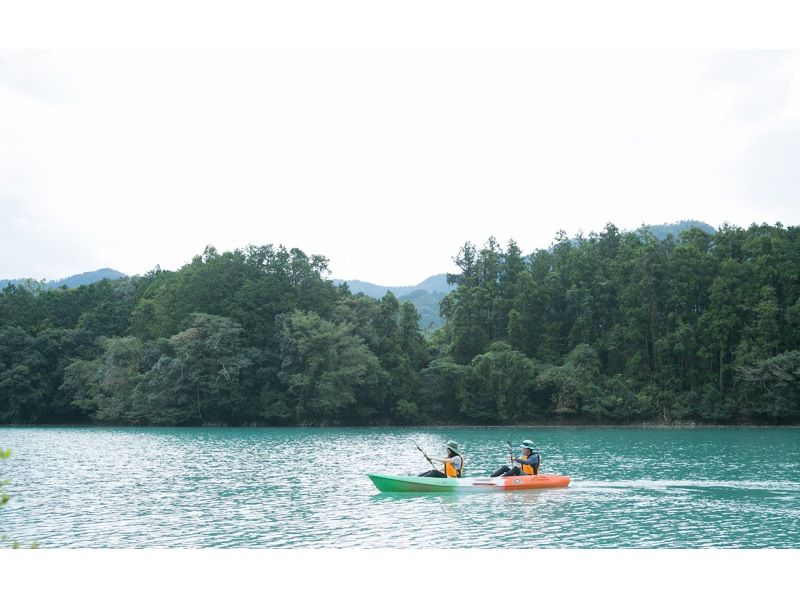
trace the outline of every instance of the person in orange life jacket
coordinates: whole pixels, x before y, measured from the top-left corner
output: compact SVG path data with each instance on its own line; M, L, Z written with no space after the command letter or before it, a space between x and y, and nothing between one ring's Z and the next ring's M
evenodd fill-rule
M530 440L524 440L521 445L522 452L522 456L512 460L518 464L513 467L503 466L493 473L490 477L529 475L537 475L540 463L540 456L533 452L534 443Z
M446 446L447 450L447 458L428 457L432 461L436 461L444 464L445 468L444 472L437 469L433 469L418 475L418 477L437 477L441 478L450 477L461 477L464 464L464 460L458 448L457 442L449 441Z

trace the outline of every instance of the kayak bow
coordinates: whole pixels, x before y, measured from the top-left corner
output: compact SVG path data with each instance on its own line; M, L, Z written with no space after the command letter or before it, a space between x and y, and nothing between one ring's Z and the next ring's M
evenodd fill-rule
M378 489L383 492L455 492L489 490L520 490L559 488L568 487L570 480L569 476L549 475L539 475L477 478L439 478L412 476L405 476L378 474L367 474Z

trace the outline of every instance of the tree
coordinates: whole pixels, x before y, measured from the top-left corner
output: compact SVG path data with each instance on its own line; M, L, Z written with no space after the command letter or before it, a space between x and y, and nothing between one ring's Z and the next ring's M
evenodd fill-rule
M169 350L141 377L132 396L133 417L142 418L151 423L163 425L211 423L243 423L254 419L258 408L256 400L243 391L241 383L242 372L252 365L249 352L241 346L242 327L229 318L199 313L194 313L189 327L169 339Z
M795 350L762 360L751 366L742 367L741 372L745 381L749 386L749 399L746 405L747 412L766 418L776 423L794 421L800 414L800 350Z
M469 401L461 407L467 417L481 421L503 422L512 421L530 421L534 416L528 404L530 391L534 384L536 376L534 364L520 352L514 350L505 342L499 341L492 344L487 352L477 356L471 361L469 371Z
M11 453L10 449L3 449L0 446L0 461L8 459L10 457ZM9 499L9 496L3 492L0 492L0 508L7 503ZM0 489L7 485L9 481L0 479Z
M312 313L307 314L298 310L280 317L280 345L281 367L279 378L287 387L288 395L294 400L295 424L338 422L349 412L355 411L357 392L366 385L374 384L378 381L380 366L378 360L361 338L353 334L352 328L344 324L335 324Z
M9 501L9 496L2 490L9 482L0 478L0 509ZM9 458L11 454L10 449L4 449L0 446L0 462ZM6 542L6 535L0 535L0 542Z
M10 497L4 492L2 490L9 482L0 478L0 509L9 501ZM0 447L0 462L10 458L11 456L11 450ZM4 534L0 534L0 543L4 543L8 540ZM16 549L21 547L20 542L14 541L11 546ZM38 548L38 543L34 542L29 548Z
M558 415L573 415L585 410L590 413L596 412L593 400L598 397L602 381L600 377L600 362L594 349L588 345L580 344L571 351L562 366L551 366L543 370L538 379L538 387L549 389L553 412Z
M428 366L421 373L423 383L420 391L419 402L421 413L431 421L464 421L470 399L468 388L468 382L469 366L460 364L448 356L441 356L433 359Z

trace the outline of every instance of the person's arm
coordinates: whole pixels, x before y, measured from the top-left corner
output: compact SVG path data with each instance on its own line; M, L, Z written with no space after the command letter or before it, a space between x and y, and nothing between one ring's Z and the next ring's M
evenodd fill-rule
M520 464L534 466L538 464L538 458L532 454L526 459L521 457L514 460Z

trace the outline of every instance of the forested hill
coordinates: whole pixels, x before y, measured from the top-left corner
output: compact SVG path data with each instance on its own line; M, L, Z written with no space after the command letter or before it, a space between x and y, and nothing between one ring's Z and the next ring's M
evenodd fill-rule
M708 234L715 234L715 228L701 221L691 220L684 220L672 224L650 225L646 225L642 227L655 236L658 240L664 240L669 235L677 237L682 233L693 228L697 228Z
M68 288L74 288L83 285L92 284L104 279L114 280L125 276L124 274L115 270L108 268L104 268L94 271L73 275L65 278L52 281L38 281L31 279L0 279L0 289L4 288L9 284L13 284L19 286L26 286L33 290L39 290L59 288L65 286Z
M418 310L389 293L379 298L357 295L327 279L326 258L270 245L220 253L210 247L176 272L155 270L143 276L101 281L91 285L38 292L12 284L0 292L0 423L103 423L157 425L277 425L490 424L674 422L800 424L800 233L797 227L754 225L746 229L725 226L712 234L696 227L661 239L648 230L622 232L610 224L603 231L572 239L560 232L551 248L527 255L513 242L502 248L491 238L482 249L467 243L457 253L457 271L447 276L452 289L440 303L443 326L427 338L420 333Z
M411 302L420 314L420 325L422 329L429 332L439 327L443 324L439 311L439 304L442 298L454 288L447 281L447 274L443 273L431 276L415 286L384 286L359 280L346 280L334 279L335 284L347 284L350 291L355 294L362 293L371 297L380 298L389 290L402 301L407 300ZM714 228L704 222L693 220L687 220L674 223L657 225L643 225L637 232L641 234L651 233L659 240L664 240L670 235L677 237L682 233L693 228L697 228L709 234L714 234ZM578 239L572 241L577 244Z

